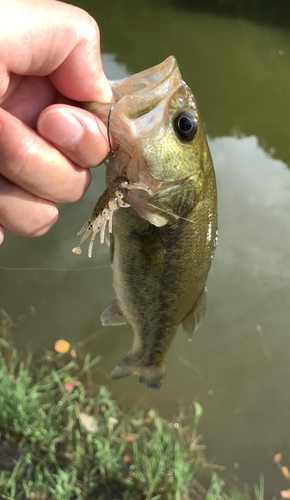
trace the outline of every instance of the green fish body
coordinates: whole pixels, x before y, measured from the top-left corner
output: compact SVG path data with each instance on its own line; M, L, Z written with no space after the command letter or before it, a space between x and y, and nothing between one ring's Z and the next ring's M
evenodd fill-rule
M106 201L110 197L107 213L97 204L91 218L79 234L83 240L93 232L92 241L95 235L109 220L111 236L111 255L113 274L113 284L116 296L100 317L104 325L128 323L132 327L134 336L132 348L111 373L112 378L116 379L133 374L139 375L141 382L152 388L159 388L164 377L166 356L180 323L190 339L202 320L205 312L206 280L217 242L217 199L215 175L207 140L194 95L182 79L175 57L170 56L161 64L120 81L110 82L116 100L114 104L88 103L84 106L97 115L107 124L110 111L110 133L118 144L115 156L107 160L107 189L103 196ZM79 246L74 252L80 253Z

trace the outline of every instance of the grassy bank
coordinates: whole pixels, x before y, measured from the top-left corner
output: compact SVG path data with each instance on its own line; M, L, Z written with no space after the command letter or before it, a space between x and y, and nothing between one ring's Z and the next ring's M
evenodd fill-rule
M224 492L224 485L213 467L207 464L204 457L204 450L198 434L198 426L202 411L199 404L195 402L193 419L185 421L183 414L173 422L162 420L154 409L145 413L141 411L125 414L118 408L105 387L93 388L90 382L90 371L99 359L91 360L88 355L83 358L76 348L71 354L63 355L47 353L40 362L33 361L30 355L21 360L11 342L11 332L14 322L3 311L0 329L0 498L4 500L34 499L39 500L53 499L58 500L90 499L109 500L184 500L193 499L220 500L224 499L247 500L251 496L246 492L232 491L228 497ZM263 500L263 492L260 487L251 497L257 500Z

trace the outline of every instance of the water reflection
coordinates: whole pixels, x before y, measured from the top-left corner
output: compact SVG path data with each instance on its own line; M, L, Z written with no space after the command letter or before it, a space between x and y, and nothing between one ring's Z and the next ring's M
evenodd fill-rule
M129 407L142 398L143 405L155 405L162 414L171 418L176 411L179 397L189 404L196 398L204 407L202 426L209 456L228 466L231 476L236 474L235 463L239 464L238 477L251 483L257 480L261 471L265 474L267 496L271 497L285 487L272 459L272 454L280 451L289 436L289 298L289 272L290 154L288 134L289 124L290 41L288 32L260 26L243 21L199 15L141 2L108 2L105 6L98 1L84 5L97 19L101 28L104 56L105 70L110 78L119 78L158 63L171 53L177 56L183 76L196 95L210 141L218 181L220 241L208 282L208 300L205 320L190 345L181 333L177 335L168 357L168 373L160 392L149 392L135 377L114 382L106 376L132 344L132 335L127 327L102 328L98 318L113 295L108 249L96 242L93 261L88 261L85 251L79 258L70 251L77 241L76 234L104 189L104 169L95 169L93 183L84 199L72 206L60 206L60 219L49 234L39 239L29 239L7 235L1 250L1 266L69 268L107 266L92 271L74 272L16 272L0 271L0 304L12 317L35 305L37 314L18 326L14 332L17 343L25 347L28 341L37 352L52 347L56 339L65 336L71 343L96 332L92 348L94 354L101 354L102 360L96 379L107 384L115 396Z

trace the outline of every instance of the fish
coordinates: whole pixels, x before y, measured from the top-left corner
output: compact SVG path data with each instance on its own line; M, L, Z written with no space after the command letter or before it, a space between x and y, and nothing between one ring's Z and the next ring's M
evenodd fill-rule
M149 69L110 83L114 97L114 103L83 103L84 107L100 118L108 126L108 137L112 136L117 144L116 151L111 150L106 163L106 176L107 188L97 203L91 216L79 232L79 246L72 249L76 254L82 253L80 246L86 238L91 237L88 253L91 257L95 235L100 233L100 241L104 242L107 228L110 236L111 263L115 296L101 315L101 321L104 326L126 324L130 325L133 331L133 346L111 372L112 379L118 379L131 375L138 375L140 382L153 389L160 388L165 374L166 356L180 324L190 340L203 319L205 311L207 277L217 244L218 233L217 218L217 192L214 168L202 120L192 91L183 80L175 56L169 56L165 61Z

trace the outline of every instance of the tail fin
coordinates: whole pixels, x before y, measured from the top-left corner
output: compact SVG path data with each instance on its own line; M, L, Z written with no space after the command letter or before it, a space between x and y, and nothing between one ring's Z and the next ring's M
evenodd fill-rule
M123 357L110 374L112 379L117 379L132 375L140 375L139 381L144 384L148 387L154 389L160 388L165 374L165 369L164 365L160 367L152 365L146 366L142 365L138 360L129 354L127 354L124 358Z

